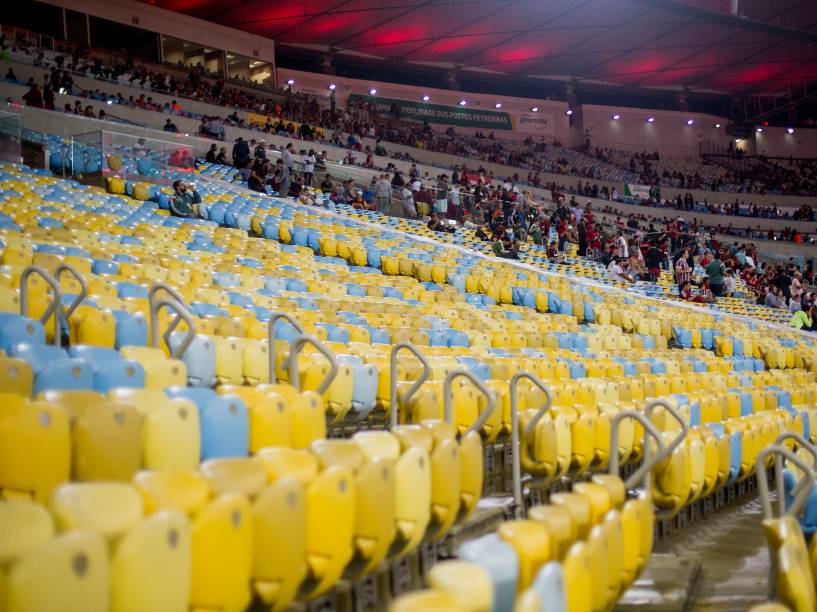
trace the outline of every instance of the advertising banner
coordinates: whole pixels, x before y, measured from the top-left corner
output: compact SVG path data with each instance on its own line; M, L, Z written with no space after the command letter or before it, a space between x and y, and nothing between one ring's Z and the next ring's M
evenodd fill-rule
M644 200L649 200L651 187L646 185L626 184L625 187L625 191L624 196L630 196L635 197Z
M349 101L361 104L372 104L374 112L380 114L389 114L395 105L399 110L399 119L422 121L426 120L430 123L483 129L488 130L514 130L509 113L496 111L473 109L468 109L464 107L439 105L423 102L416 102L356 94L350 94Z
M547 113L521 113L517 125L517 131L524 133L534 134L542 136L553 136L555 132L554 119L554 115Z

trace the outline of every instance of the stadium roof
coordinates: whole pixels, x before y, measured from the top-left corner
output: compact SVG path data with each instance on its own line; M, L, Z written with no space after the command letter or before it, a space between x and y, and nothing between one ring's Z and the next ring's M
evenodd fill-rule
M732 0L242 0L228 3L221 0L149 0L151 4L275 39L280 44L389 62L393 65L415 64L491 75L550 79L670 89L732 93L771 93L785 91L789 85L817 78L817 0L739 0L737 15L732 15Z

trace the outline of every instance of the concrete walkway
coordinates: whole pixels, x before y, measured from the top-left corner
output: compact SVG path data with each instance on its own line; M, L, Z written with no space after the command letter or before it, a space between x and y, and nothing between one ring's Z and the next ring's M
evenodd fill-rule
M754 499L745 503L728 508L676 533L664 540L656 542L654 553L643 575L623 597L615 609L630 611L742 611L767 599L769 568L768 552L761 528L761 511L759 499Z

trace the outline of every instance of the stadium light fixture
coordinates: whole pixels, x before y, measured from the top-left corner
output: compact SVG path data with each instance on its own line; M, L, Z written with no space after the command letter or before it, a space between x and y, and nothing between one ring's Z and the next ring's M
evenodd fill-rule
M655 118L654 116L650 116L646 119L647 123L653 124L655 120Z
M377 90L376 88L372 88L371 90L370 88L369 94L373 96L377 94Z
M763 132L763 128L761 127L757 127L756 129L756 133L758 133L758 134Z
M422 99L422 101L426 102L430 100L430 96L428 95L423 95L421 99Z
M621 118L621 115L618 113L616 113L612 115L612 120L617 121Z
M293 79L288 79L287 81L287 85L292 86L295 84L295 80Z
M787 131L787 133L791 135L794 134L795 131L794 128L789 127L786 131Z
M571 116L572 115L574 111L571 109L569 109L565 111L565 113L567 116Z
M330 86L329 84L328 88L330 91L335 91L336 89L336 84L334 83L330 83Z
M721 127L721 123L715 123L714 126L717 130L718 129Z
M498 102L496 103L495 104L495 108L498 109L502 108L502 104Z
M460 106L464 106L468 103L467 102L464 98L463 100L460 100L459 103Z
M694 125L694 119L690 118L686 121L686 123L689 127L690 126Z
M109 106L113 104L113 100L112 99L108 99L107 101L107 105L109 105Z

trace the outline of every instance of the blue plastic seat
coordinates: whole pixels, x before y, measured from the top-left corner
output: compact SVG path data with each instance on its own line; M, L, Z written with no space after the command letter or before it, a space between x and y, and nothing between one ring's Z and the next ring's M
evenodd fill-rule
M378 383L378 374L377 369L374 365L365 363L359 356L342 354L337 356L338 363L352 367L353 379L352 410L360 420L365 419L375 407Z
M539 596L541 606L538 612L568 612L564 584L564 577L562 567L558 562L552 561L543 566L537 574L531 586L531 587Z
M186 364L188 375L188 384L194 387L212 387L216 382L215 370L216 366L216 351L213 339L204 335L196 335L193 341L182 356L182 361ZM186 332L174 332L170 338L170 350L176 350L186 336Z
M458 558L473 563L481 567L488 573L494 588L493 610L513 610L519 576L519 563L517 555L512 546L502 541L495 532L467 542L458 547Z
M43 326L37 321L17 314L4 312L0 314L0 349L7 352L11 346L18 344L45 344L45 332Z
M125 311L112 311L116 322L115 337L115 348L119 349L125 346L147 346L148 336L148 328L146 318L139 314L132 314Z
M85 360L93 370L93 386L94 390L105 393L114 388L122 387L143 388L145 384L145 374L143 366L135 361L123 359L115 349L84 345L77 345L69 349L67 354L71 357Z
M93 372L89 364L84 360L70 358L64 350L58 347L42 344L17 344L9 348L8 352L9 356L23 359L30 364L34 373L33 394L49 390L93 390Z
M239 397L229 395L219 396L210 388L173 387L166 390L168 397L188 399L197 405L199 413L201 440L201 461L223 457L246 457L249 452L249 425L247 407Z

